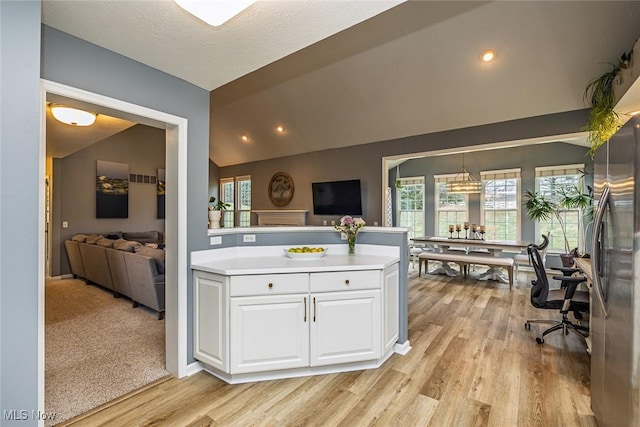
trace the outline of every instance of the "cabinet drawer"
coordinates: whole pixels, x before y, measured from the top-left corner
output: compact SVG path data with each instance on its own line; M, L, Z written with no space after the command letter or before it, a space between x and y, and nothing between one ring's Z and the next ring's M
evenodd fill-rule
M344 271L338 272L316 273L310 274L310 286L311 292L323 292L349 290L376 289L380 289L380 278L381 274L380 270L366 270L362 271Z
M297 293L306 293L309 289L309 283L308 274L303 273L301 274L282 274L260 275L232 276L230 279L230 296L246 296L273 295Z

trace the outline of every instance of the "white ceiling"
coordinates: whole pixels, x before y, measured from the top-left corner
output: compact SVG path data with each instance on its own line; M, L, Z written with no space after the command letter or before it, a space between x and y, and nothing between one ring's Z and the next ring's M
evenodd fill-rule
M218 166L223 166L314 151L585 108L582 92L589 81L604 72L625 51L629 51L640 34L640 2L582 1L554 2L448 2L410 1L393 7L398 1L329 1L261 0L220 28L208 27L169 1L116 2L110 1L43 1L43 23L117 52L213 91L210 157ZM497 49L497 60L489 65L479 62L480 51L487 48ZM273 129L280 124L287 129L283 135ZM243 142L240 135L249 135L249 142Z
M259 0L222 26L212 27L183 10L172 0L117 1L111 0L44 0L43 5L43 23L121 54L185 80L207 90L212 90L281 58L384 11L405 0Z

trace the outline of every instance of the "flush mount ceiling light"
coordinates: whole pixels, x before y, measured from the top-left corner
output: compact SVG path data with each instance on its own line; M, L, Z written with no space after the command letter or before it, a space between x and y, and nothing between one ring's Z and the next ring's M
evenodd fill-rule
M481 191L482 185L481 181L476 178L465 169L464 162L464 154L463 152L462 163L462 171L458 174L456 176L453 181L447 182L446 189L448 193L468 194L475 193L480 193Z
M77 109L57 105L53 105L51 108L51 113L55 119L63 123L74 126L90 126L96 121L96 114Z
M176 4L186 11L212 26L220 26L258 0L174 0Z
M490 62L494 60L496 56L496 54L495 50L491 49L489 49L484 51L483 51L481 55L481 60L484 62Z

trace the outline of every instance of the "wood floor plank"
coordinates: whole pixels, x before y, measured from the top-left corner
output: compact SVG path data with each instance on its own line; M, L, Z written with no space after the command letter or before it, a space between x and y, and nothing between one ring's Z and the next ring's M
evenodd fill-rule
M429 275L418 278L415 271L409 271L409 333L412 349L406 356L394 355L379 369L236 385L225 384L204 371L182 380L174 378L135 394L70 425L77 426L279 426L439 426L597 426L590 406L589 387L590 361L581 338L574 335L550 334L544 345L537 344L535 338L542 329L529 331L524 328L524 321L535 318L559 318L558 312L534 309L529 302L531 275L521 271L512 291L506 284Z

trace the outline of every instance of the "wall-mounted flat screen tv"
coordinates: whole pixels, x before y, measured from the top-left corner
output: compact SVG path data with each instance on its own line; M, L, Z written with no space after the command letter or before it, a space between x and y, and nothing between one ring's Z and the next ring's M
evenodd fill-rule
M318 183L312 183L313 205L314 215L362 215L361 191L360 180L345 180L343 181L324 182Z

